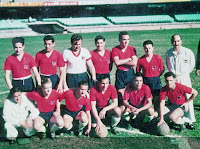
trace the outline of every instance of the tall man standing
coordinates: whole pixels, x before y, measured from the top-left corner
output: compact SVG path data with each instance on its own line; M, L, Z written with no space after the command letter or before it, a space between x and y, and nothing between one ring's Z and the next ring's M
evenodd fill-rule
M173 48L169 49L166 53L166 59L168 70L172 72L176 75L176 82L187 86L190 87L192 87L190 76L190 74L192 71L195 65L195 58L193 52L189 49L182 46L182 40L180 35L179 35L176 34L171 37L171 42L173 46ZM189 108L188 112L184 115L184 121L188 123L188 126L186 126L190 129L194 129L194 127L192 123L196 121L194 113L193 101L191 100L189 103ZM188 94L187 95L188 100L190 96L189 94Z
M78 83L82 81L89 81L89 78L87 72L87 67L88 65L92 78L93 81L96 81L96 73L95 68L92 62L90 53L89 52L87 49L81 47L82 40L82 36L78 34L74 34L71 38L71 48L64 50L63 55L64 60L66 64L65 65L65 70L67 70L67 74L65 74L64 79L65 88L67 88L66 84L69 88L78 88ZM87 65L86 67L86 63ZM67 82L67 84L65 83Z
M55 40L53 36L49 35L48 35L43 38L44 42L45 49L41 51L39 51L36 55L36 60L37 66L40 70L41 78L42 78L46 77L51 79L53 89L57 89L57 87L59 91L62 92L63 84L64 73L64 69L65 63L63 59L62 54L55 50L54 49L55 44ZM57 73L57 67L59 67L60 73L60 81Z
M34 86L33 80L31 76L31 68L36 78L38 85L41 85L41 79L37 69L36 64L34 58L30 55L24 52L25 45L24 44L24 38L22 37L14 37L12 41L13 47L15 51L15 53L9 56L6 60L3 68L5 71L5 76L6 82L9 88L10 89L14 87L19 87L24 93L24 91L28 92L29 91L33 91L35 87ZM12 78L13 76L12 83L10 77L12 71Z
M116 77L115 85L118 92L120 96L119 97L119 103L121 106L122 102L122 97L124 93L125 87L132 82L134 75L133 65L134 66L136 66L137 62L136 50L134 47L130 46L129 45L129 36L128 32L124 31L119 33L119 39L120 45L117 46L112 49L112 58L116 66L117 66Z

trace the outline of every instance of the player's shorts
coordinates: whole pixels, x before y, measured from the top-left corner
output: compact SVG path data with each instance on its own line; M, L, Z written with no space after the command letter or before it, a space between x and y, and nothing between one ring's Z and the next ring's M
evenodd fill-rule
M170 110L170 114L171 113L178 108L180 108L185 114L185 107L183 105L181 108L181 105L171 104L165 106Z
M69 88L78 88L78 83L82 81L89 81L89 78L87 72L83 73L77 74L71 74L67 73L66 80L67 80L67 84Z
M47 113L40 112L39 116L43 118L47 124L48 123L49 123L51 118L53 117L53 113L56 111L51 111L53 112L45 112Z
M152 95L155 96L159 96L161 87L161 83L159 75L158 77L144 77L143 80L144 84L148 85L150 87Z
M93 113L91 113L91 117L92 123L96 123L95 124L97 123L95 117L94 118ZM98 115L99 115L99 112L104 108L100 108L96 107Z
M29 77L29 78L22 80L12 80L12 83L13 87L19 87L20 88L22 92L30 92L35 90L34 82L33 81L32 77Z
M76 112L70 111L66 108L64 108L62 112L63 117L64 115L68 115L72 117L74 119L75 119L77 115L81 110L79 111L74 111Z
M115 86L117 90L122 89L124 89L128 84L132 83L134 76L134 71L135 70L131 69L127 71L125 71L117 69L116 73L116 77Z
M44 78L50 78L50 79L52 83L52 87L53 89L57 89L57 87L59 83L59 78L57 74L52 75L49 76L41 75L41 79Z

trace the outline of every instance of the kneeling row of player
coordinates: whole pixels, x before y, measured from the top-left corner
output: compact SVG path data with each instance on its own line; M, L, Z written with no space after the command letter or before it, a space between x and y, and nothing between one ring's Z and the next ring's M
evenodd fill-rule
M132 83L126 87L123 97L123 105L118 106L118 96L115 87L109 83L109 75L102 75L99 79L97 85L91 88L89 96L88 89L88 82L80 82L78 89L66 89L62 95L52 88L52 84L49 78L44 78L42 81L42 90L30 92L23 94L19 88L12 88L10 92L10 98L5 100L3 115L5 122L5 127L7 131L7 138L10 140L15 140L18 134L16 127L24 127L24 133L29 136L37 132L47 132L44 124L48 124L48 128L50 133L50 137L54 139L55 131L64 127L69 131L73 126L73 120L79 120L78 131L81 135L84 127L88 124L88 128L84 134L89 134L91 127L95 127L95 131L99 132L104 125L102 121L105 117L107 113L111 115L110 123L111 131L115 134L119 133L116 128L117 125L120 121L122 112L126 117L126 121L129 116L136 116L141 113L148 114L150 120L154 117L158 117L158 113L153 110L152 103L152 97L150 88L146 85L143 84L143 79L141 73L136 73ZM198 93L195 89L184 86L175 82L175 76L171 71L165 74L166 87L165 85L161 90L160 97L160 120L158 125L165 122L163 116L167 113L171 112L170 117L172 121L178 124L184 124L183 118L181 118L188 109L188 103L196 97ZM65 107L60 115L60 102L65 98ZM28 99L33 100L37 102L37 107L36 109ZM171 105L165 106L166 95L168 98ZM185 96L186 93L193 95L187 100ZM92 117L90 114L90 109L92 112Z

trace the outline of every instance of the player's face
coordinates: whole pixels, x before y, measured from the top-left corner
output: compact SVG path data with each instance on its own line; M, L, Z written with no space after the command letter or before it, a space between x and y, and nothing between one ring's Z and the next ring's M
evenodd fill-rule
M144 45L145 56L146 54L148 56L153 54L154 46L153 48L152 44L146 44L148 45Z
M174 49L179 49L181 47L182 43L181 37L179 35L175 35L174 37L174 41L173 39L172 43Z
M96 46L97 50L102 51L100 50L104 50L105 46L105 41L103 39L99 39L98 41L97 39Z
M88 93L88 87L89 89L88 85L81 85L79 88L79 92L80 96L86 96L86 93Z
M143 82L143 78L141 77L136 77L133 82L134 87L139 90L140 89L141 89Z
M109 79L107 78L105 79L104 79L100 82L99 83L99 87L101 91L106 91L109 85Z
M174 76L170 76L170 77L165 78L165 82L168 87L172 89L174 89L176 80L174 80L176 79L172 77Z
M54 49L55 43L51 41L53 40L46 40L44 43L45 48L47 52L50 52Z
M23 93L19 92L15 92L13 95L13 98L16 103L20 103L21 101L21 94Z
M24 53L24 49L25 47L26 46L22 45L22 43L15 43L14 47L15 53L16 55L20 55Z
M120 40L120 46L123 48L128 46L129 42L129 35L122 35L121 39Z
M82 41L81 39L77 41L74 41L72 44L72 50L77 51L81 49L81 45Z
M42 86L42 92L43 96L47 96L51 94L52 90L52 83L50 82L48 82Z

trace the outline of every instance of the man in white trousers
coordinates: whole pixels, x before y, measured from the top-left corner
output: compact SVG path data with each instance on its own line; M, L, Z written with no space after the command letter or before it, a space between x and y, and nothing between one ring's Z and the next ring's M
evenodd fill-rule
M176 82L187 86L190 87L192 87L190 76L190 74L194 68L195 64L195 58L193 52L189 49L182 46L182 40L180 35L179 35L176 34L171 37L171 42L173 46L173 48L169 49L166 53L166 59L168 70L172 72L176 75ZM194 113L193 101L190 101L189 104L189 109L187 113L185 114L183 118L186 123L188 123L187 128L193 130L194 128L193 122L197 122L196 121ZM191 95L189 94L187 94L187 98L188 100Z

